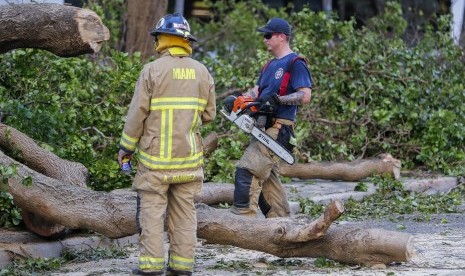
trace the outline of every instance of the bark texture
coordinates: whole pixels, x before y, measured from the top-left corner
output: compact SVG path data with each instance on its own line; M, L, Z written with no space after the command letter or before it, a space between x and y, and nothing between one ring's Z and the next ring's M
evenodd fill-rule
M234 186L229 183L204 183L200 194L195 197L195 203L202 203L208 205L217 205L221 203L225 203L232 204L234 195Z
M33 141L30 137L19 131L6 125L0 123L0 147L15 154L16 159L25 164L30 168L42 174L61 181L82 187L84 188L89 177L87 168L79 163L62 159L54 154L42 148ZM22 208L22 214L23 221L29 230L45 238L54 239L62 237L69 231L65 226L53 223L44 218L39 215Z
M15 205L26 211L32 212L53 223L65 226L72 229L89 229L97 232L109 237L122 237L134 234L136 233L135 217L136 204L136 194L112 192L108 193L95 191L77 186L48 177L33 170L15 161L0 151L0 163L7 165L15 164L17 168L17 175L9 179L8 182L10 192L13 196ZM32 179L32 185L28 186L24 185L24 179Z
M205 155L209 155L211 153L217 148L218 144L218 137L216 133L214 132L210 132L203 140L203 151Z
M36 48L46 50L62 57L70 57L90 53L95 53L100 51L103 42L110 38L108 27L104 26L99 16L92 10L56 4L42 4L24 4L0 6L0 53L4 53L10 50L18 48Z
M293 257L310 257L314 258L322 256L343 263L368 265L385 264L393 262L406 262L410 261L414 250L412 238L410 234L378 229L367 229L333 226L320 238L309 237L306 241L293 241L292 234L308 227L309 219L304 217L294 217L290 219L262 219L246 218L234 215L226 210L217 210L205 205L197 207L199 221L198 226L198 237L205 239L207 243L212 243L228 245L265 252L282 258Z
M350 162L313 162L302 164L298 164L288 165L283 162L280 166L280 174L283 176L294 177L302 179L318 179L333 180L356 181L375 175L388 175L396 179L400 179L401 161L392 157L390 154L381 154L378 156L373 158L358 160Z
M30 168L40 173L64 182L68 182L74 185L85 187L89 177L87 168L83 165L79 163L65 160L46 150L37 145L34 140L23 133L9 126L0 123L0 147L6 150L6 151L15 153L15 158L22 163L26 165Z
M146 60L151 57L155 53L153 40L154 38L150 34L150 30L154 28L159 19L167 13L168 5L168 0L139 0L135 1L127 1L128 5L127 25L125 47L127 53L140 52L143 60Z

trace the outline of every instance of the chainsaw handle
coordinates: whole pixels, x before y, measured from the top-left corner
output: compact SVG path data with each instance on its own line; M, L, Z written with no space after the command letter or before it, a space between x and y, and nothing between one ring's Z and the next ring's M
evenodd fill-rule
M258 112L258 110L254 112L250 109L255 106L259 106L262 104L259 102L249 102L247 103L242 105L240 109L240 112L236 115L240 115L242 114L248 110L249 110L253 113L250 115L253 115Z
M250 102L249 104L248 102L246 109L249 109L254 106L260 106L261 104L261 102Z

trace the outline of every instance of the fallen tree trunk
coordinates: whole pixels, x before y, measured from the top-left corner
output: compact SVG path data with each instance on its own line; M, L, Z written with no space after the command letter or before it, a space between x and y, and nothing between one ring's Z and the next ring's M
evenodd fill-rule
M400 178L401 161L392 157L390 154L381 154L377 157L349 162L315 162L300 164L289 165L282 163L280 166L280 173L282 176L293 177L303 179L318 179L352 181L358 181L376 174L385 175L389 175L396 179ZM86 168L81 164L64 160L41 148L31 139L26 135L14 129L3 124L0 124L0 146L13 151L21 151L22 160L31 168L48 176L61 180L70 182L77 185L85 185L88 178L88 173ZM205 154L209 154L217 147L218 141L217 133L212 132L205 137L203 141L203 146ZM44 163L43 160L50 160Z
M214 151L217 147L218 143L218 138L216 133L214 132L210 132L203 140L202 142L203 146L203 151L204 155L208 155Z
M304 221L298 218L258 219L232 215L226 210L208 208L202 204L198 205L198 236L208 242L233 245L265 252L281 257L306 257L325 256L339 262L365 264L398 262L409 261L411 244L410 235L377 229L338 229L329 231L329 236L324 236L327 229L343 210L341 202L333 202L321 217L314 222ZM6 166L14 164L17 168L17 175L9 179L8 184L16 205L34 213L52 222L74 229L89 229L111 238L127 236L137 233L135 220L136 204L135 192L115 191L110 193L93 191L53 179L36 172L17 162L0 151L0 162ZM33 183L27 187L22 181L29 177Z
M401 161L392 157L390 154L384 153L386 154L381 154L376 157L348 162L320 162L298 163L291 165L281 162L280 167L280 175L288 177L303 179L316 179L333 180L354 181L358 181L374 175L387 175L396 179L400 179ZM217 136L212 135L208 141L208 145L209 151L216 147L218 143L213 139L217 139Z
M286 239L289 233L295 232L295 227L300 228L308 222L308 218L277 219L266 219L258 220L254 218L246 218L232 214L226 210L217 210L205 205L197 207L199 220L198 225L198 237L205 239L207 243L231 245L247 249L262 251L282 258L297 257L318 257L322 256L340 262L346 263L367 265L386 264L394 262L406 262L410 261L414 250L412 238L410 234L378 229L363 229L351 227L331 227L322 238L296 242L291 239Z
M82 164L65 160L42 148L38 145L29 137L23 133L11 127L0 123L0 147L10 152L14 152L17 160L25 164L30 168L49 177L68 183L82 187L85 187L89 177L87 168ZM29 230L43 237L51 239L63 238L69 230L64 226L53 223L32 212L23 209L21 215L24 223Z
M234 195L234 186L230 183L204 183L200 194L197 195L194 199L196 203L202 203L208 205L217 205L223 203L232 204Z
M31 169L44 175L64 182L68 182L81 187L85 187L89 177L87 168L82 164L65 160L46 150L37 145L34 140L23 133L9 126L0 123L0 147L9 152L14 152L16 159L24 164ZM32 211L22 208L22 214L23 222L30 231L48 239L55 239L64 237L70 230L64 226L51 222ZM233 194L233 187L225 185L204 185L203 192L196 197L196 202L202 202L206 204L216 204L226 202L232 202ZM212 132L204 140L204 151L206 155L210 153L217 147L217 138L216 133ZM130 197L135 195L125 195Z
M87 168L82 164L65 160L46 150L37 145L34 140L23 133L9 126L0 123L0 147L9 152L14 153L16 159L24 164L29 168L51 178L67 183L67 182L81 187L85 187L89 177ZM23 222L30 231L48 239L55 239L64 237L69 231L65 226L54 223L46 219L35 213L33 208L30 212L26 208L22 208L22 214ZM233 191L231 187L225 186L216 186L212 189L207 186L203 190L204 192L197 196L195 200L209 204L215 204L232 201ZM204 139L204 149L207 155L216 148L217 138L216 133L211 133ZM212 196L220 191L221 196Z
M57 156L51 152L40 147L35 141L25 134L9 126L0 123L0 147L10 152L14 152L16 159L30 168L38 172L55 179L71 183L78 186L85 187L89 177L87 168L82 164L63 159Z
M387 175L396 179L400 178L401 161L392 157L390 154L380 154L377 157L349 162L313 162L302 164L286 165L288 164L281 163L280 168L280 174L283 176L300 178L301 179L319 179L332 180L357 181L375 175Z
M89 229L97 232L109 237L121 237L131 235L136 233L135 217L135 211L136 193L128 194L99 192L83 188L45 176L17 162L0 152L0 162L6 166L12 165L16 166L17 175L8 179L9 192L13 195L15 205L22 209L36 214L53 223L63 225L73 229ZM32 179L32 184L29 186L23 184L24 179Z
M18 48L34 48L43 49L62 57L71 57L89 53L95 53L100 51L103 42L110 38L108 27L104 26L99 16L92 10L56 4L19 4L17 5L8 5L0 6L0 53L4 53L10 50Z

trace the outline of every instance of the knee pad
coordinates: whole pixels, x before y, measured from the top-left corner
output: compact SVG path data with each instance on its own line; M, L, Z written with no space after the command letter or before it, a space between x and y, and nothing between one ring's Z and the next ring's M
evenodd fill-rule
M250 188L253 175L247 169L241 168L237 168L235 174L235 180L234 185L235 183L234 196L234 206L238 207L239 208L249 208Z

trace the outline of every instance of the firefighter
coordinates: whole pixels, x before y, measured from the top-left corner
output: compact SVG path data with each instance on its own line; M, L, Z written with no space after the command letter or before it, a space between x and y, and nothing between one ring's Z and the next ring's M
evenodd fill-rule
M256 86L245 94L254 98L261 103L260 110L264 113L271 114L265 128L267 134L292 152L292 148L295 144L294 127L298 106L309 103L311 98L312 78L305 61L290 49L291 28L288 22L281 18L272 18L264 26L257 28L258 32L263 33L263 40L268 50L274 57L263 68L260 72ZM233 214L249 216L257 216L259 208L266 218L279 217L285 217L291 215L287 196L279 178L279 157L255 139L252 139L244 154L236 165L234 199L233 205L230 210ZM236 94L228 97L224 100L225 109L230 110L235 99L240 95Z
M132 159L137 146L137 170L132 186L137 192L137 211L136 220L140 235L140 254L138 268L133 270L134 275L163 275L167 264L167 274L176 275L191 275L193 271L197 228L196 211L194 204L194 196L200 192L204 177L203 170L202 140L199 130L201 125L212 121L216 115L214 80L205 66L191 57L192 50L190 43L197 40L191 33L188 22L182 15L176 13L167 15L160 19L151 33L155 38L155 47L160 56L156 60L145 65L139 76L128 112L121 139L118 160L121 167L123 159ZM165 261L164 236L165 210L169 242L168 259Z

